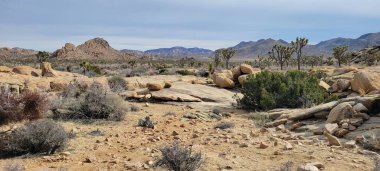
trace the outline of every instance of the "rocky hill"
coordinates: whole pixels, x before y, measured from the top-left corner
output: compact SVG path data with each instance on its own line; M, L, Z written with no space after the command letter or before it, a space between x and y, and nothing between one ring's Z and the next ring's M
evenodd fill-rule
M111 47L107 41L101 38L96 38L89 40L82 44L76 47L75 45L70 43L66 43L65 46L60 49L56 50L52 55L52 57L71 59L125 59L130 58L133 56L128 53L124 53L117 50Z
M3 47L5 48L0 48L0 58L15 57L30 57L34 56L37 52L37 51L29 49L17 48L9 48Z

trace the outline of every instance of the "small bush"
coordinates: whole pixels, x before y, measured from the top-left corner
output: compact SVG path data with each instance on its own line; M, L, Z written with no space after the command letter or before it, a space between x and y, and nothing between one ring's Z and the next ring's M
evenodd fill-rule
M315 104L319 104L325 101L325 94L323 90L319 87L319 80L314 76L305 72L301 71L289 71L284 73L264 71L256 75L250 75L247 80L243 86L241 91L244 96L242 99L238 99L238 102L243 108L257 110L268 110L276 108L286 108L309 107Z
M108 79L108 84L112 91L115 92L122 92L126 89L127 85L127 81L122 77L118 76L114 76Z
M139 119L138 124L138 126L147 128L151 128L154 129L154 125L150 118L151 117L146 116L148 117L146 117L143 119Z
M25 167L19 164L15 163L16 164L8 164L4 167L4 171L24 171L25 169Z
M257 127L262 127L267 123L271 121L271 120L267 115L258 113L255 113L251 115L250 116L249 118L255 121L256 128Z
M234 128L235 126L235 124L231 122L220 122L222 123L218 123L214 128L220 129L224 129L222 130L227 129Z
M130 108L131 111L136 112L140 111L141 109L137 106L136 105L132 105Z
M19 95L18 95L7 92L0 92L0 124L3 124L11 122L15 122L25 120L33 120L41 118L48 108L47 96L37 92L26 91Z
M193 71L185 69L184 70L180 70L176 71L177 73L184 76L189 75L196 75Z
M51 120L35 120L37 121L32 121L26 124L22 127L16 129L10 134L8 138L5 139L7 145L1 155L20 155L30 153L34 154L37 153L41 153L52 154L59 150L63 149L66 144L68 139L68 135L62 126L58 124Z
M171 145L172 146L167 146L161 149L160 149L162 156L162 157L157 163L158 166L163 166L172 171L193 171L199 168L202 163L202 159L203 157L201 152L196 153L194 154L191 147L182 146L182 145L177 142L176 142Z
M125 101L119 96L113 93L106 90L102 85L94 83L87 90L76 92L72 92L63 96L63 99L55 106L53 110L55 118L70 119L103 119L121 121L124 117L125 113L127 109ZM65 113L61 113L58 109L64 109Z

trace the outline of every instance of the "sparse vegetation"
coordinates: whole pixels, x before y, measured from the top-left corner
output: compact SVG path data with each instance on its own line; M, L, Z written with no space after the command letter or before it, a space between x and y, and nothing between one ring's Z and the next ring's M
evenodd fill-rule
M293 162L292 161L288 161L285 163L277 170L275 171L291 171L293 166Z
M255 113L251 114L249 118L253 120L254 120L254 122L257 128L258 127L262 127L267 123L271 121L272 120L268 117L269 116L264 114L258 113Z
M257 110L270 110L270 109L286 107L290 108L303 107L307 107L316 104L322 103L325 99L323 90L319 86L319 81L316 77L305 72L299 71L289 71L285 73L273 72L265 71L255 75L257 76L250 75L245 83L242 88L241 91L244 96L242 99L238 99L238 102L243 108Z
M8 164L5 166L4 167L4 171L24 171L25 169L25 167L17 163L11 163L13 164Z
M346 58L344 57L346 57L346 53L348 49L348 46L338 46L334 48L333 51L333 57L337 60L338 64L339 68L344 61L345 63Z
M174 142L173 144L160 149L162 156L162 157L157 163L158 166L163 166L172 171L193 171L199 168L202 163L202 161L203 157L201 152L194 153L191 147L187 147L182 145L178 142Z
M22 127L17 128L7 137L2 140L6 142L5 148L1 150L0 156L15 155L21 155L29 153L33 154L37 153L41 153L52 154L59 150L64 148L68 140L68 135L63 127L51 120L44 120L38 120L27 123Z
M123 119L127 110L126 102L119 96L113 93L106 90L102 85L94 83L87 89L83 91L79 88L66 91L70 93L65 93L64 98L58 102L53 108L54 116L55 118L70 119L103 119L119 121ZM66 113L61 113L58 109L65 109Z
M127 82L123 77L117 76L113 76L108 79L108 84L110 88L113 92L121 92L125 91L125 90L127 86Z
M301 38L297 37L295 42L292 41L291 43L296 53L297 57L297 62L298 70L302 69L301 68L301 63L302 53L302 49L307 45L308 41L308 39L306 38Z
M138 106L134 105L131 105L130 110L134 112L137 112L141 110Z
M281 71L282 70L285 64L289 61L291 57L294 52L294 48L290 47L288 47L280 45L274 45L271 51L269 52L268 53L271 59L275 61L280 67Z
M3 124L11 122L16 122L24 120L33 120L41 118L48 108L48 104L47 99L45 95L37 92L24 91L23 93L19 95L8 92L0 92L0 124Z

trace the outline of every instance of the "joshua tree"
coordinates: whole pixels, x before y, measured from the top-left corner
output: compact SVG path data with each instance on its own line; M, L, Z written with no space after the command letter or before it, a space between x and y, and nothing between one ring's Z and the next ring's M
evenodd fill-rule
M221 52L222 55L226 64L226 68L229 69L229 62L232 57L233 57L236 52L237 51L231 48L225 48L227 49L222 49Z
M50 56L48 52L44 51L39 51L36 55L38 62L41 63L47 61L47 60L49 57Z
M308 39L306 38L301 38L297 37L295 42L292 41L291 43L296 53L297 57L298 70L300 70L301 65L302 49L302 48L306 46L308 42Z
M291 57L294 52L294 48L290 47L288 47L280 45L274 45L270 53L269 51L268 53L271 59L273 59L279 66L280 64L280 69L282 70L284 65Z
M222 61L222 49L219 49L215 51L214 56L209 57L213 60L214 64L214 69L218 69L219 66Z
M91 71L95 72L97 74L101 74L101 71L99 67L91 64L87 62L83 62L79 64L81 65L80 66L83 70L83 75L86 75L86 72Z
M338 46L334 48L333 51L333 56L338 62L338 66L340 67L342 62L344 62L345 61L346 53L348 49L348 46Z

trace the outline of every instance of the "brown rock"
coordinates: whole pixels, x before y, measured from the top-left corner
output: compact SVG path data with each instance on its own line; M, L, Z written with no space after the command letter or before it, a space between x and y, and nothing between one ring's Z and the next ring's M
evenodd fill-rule
M334 134L336 136L340 138L344 137L345 135L349 133L350 132L346 129L343 129L341 128L337 130Z
M169 88L173 85L169 82L166 82L165 80L164 84L164 88Z
M288 143L290 142L285 142L284 149L287 150L292 150L293 148L292 144Z
M261 142L259 148L264 149L268 148L269 146L270 145L264 142Z
M17 74L28 75L29 75L37 77L41 75L39 74L35 71L37 70L29 66L18 66L14 68L13 67L12 72L13 72Z
M245 64L241 64L240 67L242 73L247 74L251 74L255 73L255 71L251 65Z
M246 81L248 77L248 74L244 75L242 75L238 77L238 81L240 85L243 85Z
M42 74L40 74L44 77L56 77L58 76L54 70L52 69L51 64L47 62L42 62L40 66L41 66Z
M333 75L339 75L344 74L350 72L356 72L359 70L355 67L351 66L346 66L348 67L338 68L333 71Z
M216 86L222 88L233 88L235 85L233 81L225 76L221 74L216 75L214 76L214 80L213 80Z
M363 95L376 90L380 90L380 74L371 72L362 71L357 73L356 73L351 81L351 86L353 91L357 92L361 95Z
M233 76L233 81L236 81L234 82L238 81L238 79L242 74L241 70L239 66L236 67L232 69L231 69Z
M345 142L344 147L347 148L356 148L356 141L355 140L351 140L347 142Z
M337 123L326 123L324 128L328 133L333 134L334 134L334 133L339 127Z
M163 89L165 85L163 82L161 83L147 83L146 86L150 91L158 91Z
M66 89L67 85L68 85L67 81L61 80L54 80L50 82L50 87L51 91L61 91L65 89Z
M297 171L319 171L319 169L315 166L308 163L309 164L302 165L298 167Z
M328 141L330 146L341 146L341 144L338 138L326 132L324 134L326 137Z
M355 114L355 110L353 108L350 104L349 102L343 102L345 103L341 103L335 107L331 110L326 121L328 123L336 123L342 120L342 119L349 118Z
M330 85L329 85L325 82L321 80L319 83L319 86L323 88L324 90L328 91L330 89Z

